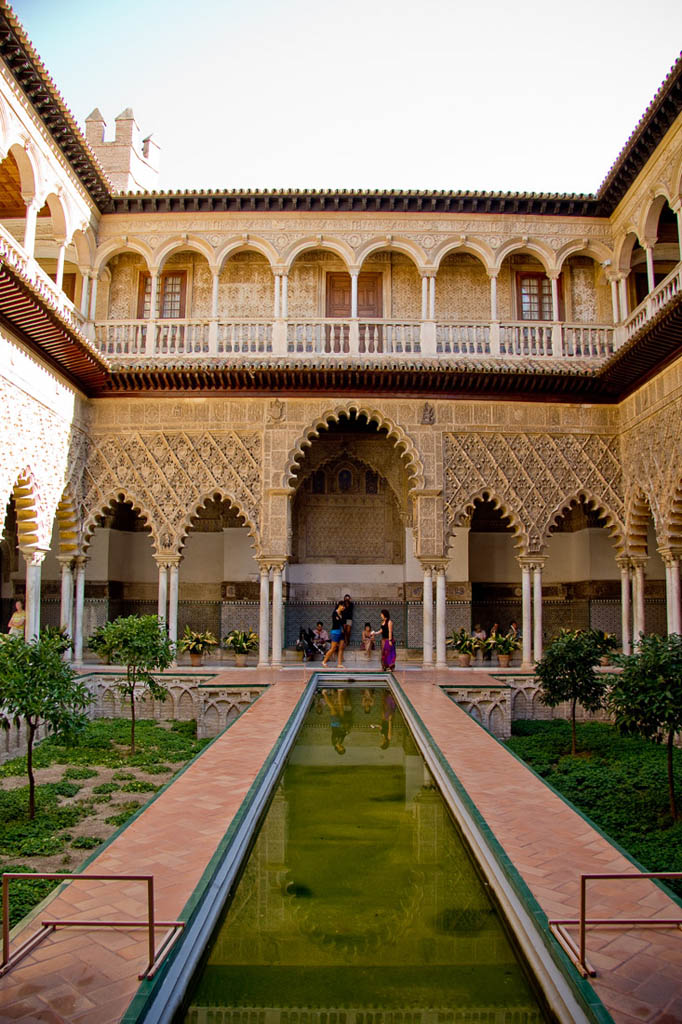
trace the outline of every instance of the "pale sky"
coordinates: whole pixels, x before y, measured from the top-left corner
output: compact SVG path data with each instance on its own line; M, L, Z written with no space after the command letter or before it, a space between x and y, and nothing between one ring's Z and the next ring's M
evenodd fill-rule
M682 0L467 0L345 0L340 4L321 0L197 0L181 3L176 0L15 0L14 9L79 124L97 105L107 122L107 138L113 138L115 116L130 105L144 136L152 132L161 149L160 188L335 188L595 192L682 48Z

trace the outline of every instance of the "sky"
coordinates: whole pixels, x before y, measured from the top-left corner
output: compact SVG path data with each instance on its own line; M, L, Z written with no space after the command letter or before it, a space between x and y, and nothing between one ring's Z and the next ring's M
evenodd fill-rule
M144 135L152 134L161 148L160 189L285 188L339 188L562 192L595 193L682 48L682 2L675 0L428 0L286 0L195 0L181 3L176 0L15 0L13 8L80 126L95 106L107 122L107 138L113 138L115 116L130 106Z

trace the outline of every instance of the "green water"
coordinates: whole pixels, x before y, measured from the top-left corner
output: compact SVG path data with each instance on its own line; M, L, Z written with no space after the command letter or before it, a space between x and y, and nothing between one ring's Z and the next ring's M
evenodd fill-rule
M416 1020L421 1012L435 1011L463 1021L534 1022L546 1019L469 856L398 711L394 712L387 737L389 708L383 704L382 691L327 691L334 712L320 696L306 719L234 897L195 988L185 1020L189 1022L236 1021L233 1011L268 1011L267 1024L284 1021L332 1022L327 1013L378 1013L409 1013Z

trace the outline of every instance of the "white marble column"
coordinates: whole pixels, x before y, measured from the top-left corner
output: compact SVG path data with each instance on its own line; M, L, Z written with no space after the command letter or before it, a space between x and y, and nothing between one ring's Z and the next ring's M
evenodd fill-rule
M497 275L488 271L490 283L490 321L497 321L498 317L497 298Z
M30 640L36 638L40 631L41 604L41 566L47 551L40 549L33 549L29 551L22 551L26 566L26 599L25 603L26 617L25 639Z
M88 318L92 321L96 321L96 306L99 276L93 275L90 293L90 310Z
M429 320L435 320L435 308L436 286L436 276L435 273L429 276Z
M429 564L423 567L423 663L424 667L433 665L433 585L432 568Z
M288 317L288 273L283 273L281 279L281 317L286 320Z
M538 662L542 657L543 653L543 617L542 594L542 575L543 565L540 561L533 564L533 658L534 662Z
M522 666L525 668L530 668L532 664L532 652L531 645L532 641L531 624L531 568L529 564L523 563L521 567L522 569Z
M159 619L165 624L167 624L168 614L167 615L168 601L168 579L169 567L166 561L157 558L158 574L158 597L157 614Z
M619 286L619 296L620 316L621 322L625 320L629 313L629 309L627 283L627 275L626 275L619 278L618 284Z
M436 669L443 669L447 667L446 639L446 571L444 566L438 566L436 578Z
M655 285L654 260L653 259L653 246L648 244L645 246L647 273L648 289L649 293L653 292Z
M153 270L150 274L150 299L146 341L146 354L150 355L154 355L156 351L156 321L157 315L156 311L158 287L158 272Z
M260 565L260 594L259 617L259 666L264 667L268 665L269 659L269 565L262 563Z
M75 592L73 645L74 649L74 661L78 664L82 664L84 640L83 636L84 616L85 574L87 558L81 555L74 558L75 568Z
M35 252L35 243L37 216L39 211L38 202L35 196L28 197L22 196L26 206L23 247L27 255L32 258Z
M66 245L66 239L57 239L58 247L57 267L56 270L55 279L56 287L61 290L63 287L63 280Z
M173 643L177 643L178 625L179 576L179 563L180 559L176 557L173 561L169 561L169 592L168 615L168 634L169 638Z
M673 204L671 204L677 218L678 238L678 242L680 259L682 259L682 201L678 200Z
M422 275L421 282L422 289L421 290L421 318L423 322L428 319L428 278L426 275Z
M87 313L89 305L89 292L90 272L86 270L87 271L81 271L82 275L81 302L80 309L81 315L85 318L87 318Z
M283 564L276 563L272 566L273 576L272 609L272 666L276 668L282 667L282 635L283 613L283 591L282 580Z
M281 299L281 273L274 273L274 280L273 305L273 316L275 320L280 319Z
M628 558L620 558L616 560L620 570L621 580L621 619L622 649L624 654L630 654L632 650L631 625L631 594L630 571L630 564Z
M613 322L614 320L614 326L620 322L619 301L618 283L615 278L611 278L610 281L612 308Z
M667 630L668 634L681 633L680 622L681 618L680 601L680 563L679 556L673 551L668 549L659 551L664 562L666 571L666 596Z
M357 319L358 315L358 281L359 271L350 271L351 287L351 311L350 313L351 319Z
M644 589L644 574L645 560L641 559L633 559L633 644L637 644L640 638L640 634L645 632L645 612Z
M557 323L560 319L559 298L558 275L553 275L550 277L551 285L552 307L552 320Z
M61 555L57 557L61 567L60 628L65 630L73 642L73 593L74 589L73 566L73 557ZM65 651L64 660L71 661L73 657L73 644Z

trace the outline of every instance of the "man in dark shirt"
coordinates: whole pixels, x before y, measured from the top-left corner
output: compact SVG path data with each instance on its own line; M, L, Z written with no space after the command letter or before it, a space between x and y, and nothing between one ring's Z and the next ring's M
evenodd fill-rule
M343 618L343 629L345 646L349 646L351 634L353 618L353 612L354 606L350 594L345 594L343 603L344 605L344 610L342 614Z

